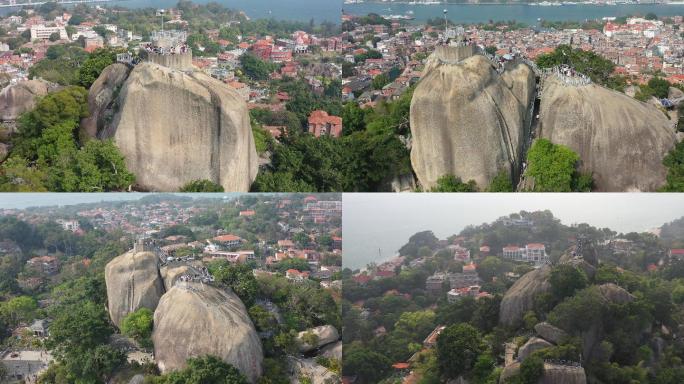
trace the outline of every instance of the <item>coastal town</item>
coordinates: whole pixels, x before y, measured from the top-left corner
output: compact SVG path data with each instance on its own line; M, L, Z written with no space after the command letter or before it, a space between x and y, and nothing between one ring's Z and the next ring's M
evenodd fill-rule
M554 300L543 292L557 293L540 284L544 280L552 287L559 285L559 276L576 274L582 279L602 281L595 273L617 269L623 273L659 275L681 262L683 250L678 247L682 242L671 243L669 224L644 234L620 234L587 226L564 226L547 212L522 212L502 217L493 222L473 226L441 240L430 231L419 232L411 236L394 257L370 263L365 268L343 271L344 322L348 325L343 336L345 347L343 383L418 383L428 380L467 378L479 382L509 382L533 352L547 348L554 351L564 342L548 335L547 330L563 331L548 323L549 319L559 324L557 317L546 317L539 301ZM452 353L467 355L464 345L468 333L462 329L459 342L446 334L457 333L455 327L464 327L483 338L486 348L471 338L473 348L488 355L486 368L475 363L475 359L455 370L450 369ZM572 367L561 375L583 377L593 366L588 359L566 354L564 363L554 352L543 357L544 371L565 370L554 366ZM519 295L542 295L528 302ZM646 258L641 266L634 263L641 253ZM608 289L621 290L614 282ZM528 308L518 313L517 305ZM513 329L521 326L520 334L514 333ZM668 249L662 242L674 245Z
M168 195L149 195L138 201L115 202L22 209L4 209L0 211L0 260L17 260L11 270L3 267L2 274L12 278L2 286L0 309L2 314L3 336L0 360L4 366L3 377L12 382L34 382L54 363L60 361L46 346L52 331L51 324L60 322L54 313L61 301L51 290L81 276L89 276L107 265L106 274L109 295L132 287L109 287L119 281L110 276L118 265L131 255L150 254L161 274L171 279L163 281L170 295L172 286L189 289L197 282L199 290L232 286L225 280L225 273L235 273L232 288L248 308L261 340L271 344L281 331L289 334L282 319L301 315L267 293L258 293L270 284L276 284L278 290L307 292L309 299L322 300L325 304L310 304L319 311L311 329L317 335L314 342L294 343L281 363L289 376L332 381L338 374L335 361L341 359L336 319L333 299L341 291L341 201L338 195L292 195L253 197L216 197L192 198ZM144 365L164 357L147 343L117 334L108 346L125 352L124 364ZM53 245L41 239L18 239L11 231L36 229L63 238L62 243ZM109 313L116 325L125 332L115 305L117 298L109 296ZM96 247L94 255L84 257L86 242L107 243L105 247ZM15 313L8 320L6 309L24 303L21 314ZM141 264L136 280L153 279ZM234 363L248 378L253 371ZM113 375L129 371L131 367L114 370ZM108 262L120 252L129 252ZM324 317L329 323L319 324ZM301 325L309 321L300 318ZM130 295L141 294L131 290Z
M244 34L240 32L240 25L251 21L245 13L237 11L219 28L202 30L200 39L189 22L184 18L182 9L172 8L157 10L155 15L146 15L150 23L157 23L158 33L173 33L179 47L185 47L183 53L193 51L190 64L233 89L247 102L250 109L261 109L276 113L285 111L288 102L294 99L285 91L280 91L277 82L287 79L300 79L312 94L319 95L331 92L330 88L340 81L341 69L338 58L341 47L341 38L334 35L334 24L327 24L321 30L322 35L287 27ZM0 86L12 85L38 76L55 81L34 68L44 59L55 60L64 47L82 47L83 56L105 48L126 54L118 55L118 61L130 64L132 59L159 40L149 31L150 25L145 25L143 30L125 29L130 23L120 16L122 10L95 6L81 5L71 9L55 7L49 12L27 9L0 18ZM309 115L309 124L306 128L314 135L339 135L342 121L336 116L329 116L325 110L314 110ZM277 139L285 125L262 127Z
M364 106L373 106L379 100L395 100L412 85L420 79L425 58L446 39L461 38L479 46L489 54L511 60L514 55L534 61L539 55L552 52L558 45L567 45L587 51L592 51L611 61L616 65L614 73L626 76L631 85L646 84L653 76L658 75L673 84L681 84L684 80L684 68L683 64L684 42L679 30L684 20L681 15L670 18L644 17L620 18L610 17L583 23L562 22L554 23L541 21L532 26L512 25L502 22L474 25L455 25L447 20L434 19L432 23L423 25L396 20L389 20L376 15L367 16L346 14L343 18L344 38L345 43L342 47L346 65L343 83L343 98L348 101L353 100ZM445 35L445 22L449 26Z

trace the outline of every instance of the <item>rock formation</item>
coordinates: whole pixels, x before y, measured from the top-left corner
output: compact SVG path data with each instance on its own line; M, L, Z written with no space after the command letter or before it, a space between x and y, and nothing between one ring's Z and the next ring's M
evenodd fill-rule
M563 340L568 337L567 333L561 329L552 325L547 322L543 322L535 325L534 328L535 332L542 338L550 342L555 344L559 344Z
M333 359L342 360L343 346L342 340L338 342L326 345L320 349L319 355L324 357Z
M423 188L430 189L440 177L449 174L459 177L465 182L472 179L482 188L486 187L499 172L513 173L515 179L526 135L526 120L529 114L535 82L533 71L526 64L516 64L500 76L488 59L480 55L473 55L463 59L464 55L456 55L455 47L439 47L428 59L423 77L414 92L410 110L410 120L412 135L411 163Z
M124 69L108 67L94 85L89 96L95 110L84 127L88 134L95 132L98 138L113 138L126 160L127 168L135 174L138 185L141 189L164 191L175 191L192 180L207 179L223 186L226 191L248 191L257 173L257 156L246 103L233 89L199 71L181 71L147 62L137 65L122 83ZM118 94L115 100L109 100Z
M607 283L599 286L598 288L603 298L612 303L617 304L625 304L633 301L636 298L626 290L620 287L613 283Z
M258 335L243 303L232 291L225 291L205 284L195 283L184 283L184 287L174 286L161 298L154 315L154 328L152 337L157 365L162 373L185 368L187 358L212 354L240 370L251 382L255 382L262 373L263 352Z
M0 90L0 121L14 121L23 113L33 109L35 106L38 98L46 95L57 88L57 86L43 80L30 80L20 82L6 87Z
M534 352L540 350L554 346L547 341L541 338L535 337L531 337L518 351L518 360L523 361Z
M331 325L325 325L312 328L305 331L299 332L298 339L300 343L299 348L300 352L308 352L339 340L339 333L335 327ZM303 337L308 333L312 333L316 336L318 341L316 345L310 345L303 341Z
M533 308L536 296L550 291L551 286L548 280L550 275L551 268L548 264L543 266L524 275L511 286L503 297L500 308L500 323L509 326L515 326L521 323L525 313Z
M164 286L167 291L171 289L180 277L185 274L193 275L195 274L199 274L199 271L195 267L185 264L180 265L165 265L160 268L160 274L164 284Z
M553 75L545 80L540 110L539 135L555 143L567 146L580 155L581 161L581 171L593 174L596 191L654 191L665 183L666 170L661 161L675 144L675 134L672 123L663 112L652 106L633 99L628 96L594 84L582 86L566 86ZM624 168L628 163L629 169Z
M544 363L544 370L538 384L586 384L587 382L585 371L583 367L560 365ZM505 367L501 373L499 380L499 383L504 384L510 382L510 378L520 372L520 363L516 362Z
M89 137L96 137L99 131L108 124L113 119L116 108L113 105L117 98L119 92L130 72L130 67L121 63L116 63L107 67L103 70L98 78L90 87L88 97L88 106L90 115L81 121L81 129L84 134Z
M153 252L140 252L130 251L113 259L105 266L105 279L107 291L109 313L113 323L119 326L123 318L130 313L144 307L154 311L164 291L163 283L157 269L157 258Z

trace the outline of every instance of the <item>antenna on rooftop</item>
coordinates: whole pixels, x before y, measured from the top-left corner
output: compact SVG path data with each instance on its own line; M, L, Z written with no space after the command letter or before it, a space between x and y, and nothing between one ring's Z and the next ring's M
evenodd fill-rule
M164 15L165 11L164 9L160 9L157 11L157 15L161 17L161 30L163 33L164 29Z

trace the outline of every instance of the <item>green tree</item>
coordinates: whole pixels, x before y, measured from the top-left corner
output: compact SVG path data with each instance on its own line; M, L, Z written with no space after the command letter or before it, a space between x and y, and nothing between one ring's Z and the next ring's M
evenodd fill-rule
M185 185L181 187L180 192L224 192L224 188L220 185L209 180L204 179L202 180L194 180L185 184Z
M248 308L253 305L256 298L259 293L259 286L252 272L252 268L246 264L231 264L225 260L221 260L210 263L207 267L217 282L233 289L233 290Z
M143 345L148 347L152 345L151 341L151 337L153 326L153 314L151 310L147 308L141 308L136 311L130 313L124 317L121 323L121 330L123 334L134 339Z
M487 191L490 192L514 192L514 187L512 183L511 178L507 173L502 171L498 173L492 181Z
M245 376L237 369L231 365L214 356L209 355L201 357L191 358L187 360L187 367L180 371L170 373L155 380L155 384L248 384L249 382Z
M575 266L567 264L561 264L552 269L549 281L551 285L551 290L556 299L560 301L565 298L571 296L577 291L586 287L588 283L588 280L585 273Z
M265 80L269 79L270 75L276 68L273 64L262 60L250 53L245 53L240 58L240 63L243 71L247 76L253 80Z
M430 192L477 192L477 186L474 180L471 180L466 183L463 183L460 178L450 174L441 177L437 180L437 184L430 189Z
M382 89L385 85L389 84L390 82L389 76L387 74L383 73L375 77L372 82L372 86L374 90L378 90Z
M546 139L539 139L534 142L527 155L528 165L526 172L527 175L534 178L534 192L566 192L575 191L579 188L586 188L586 180L580 176L576 169L580 159L578 155L570 149L562 145L557 145L552 143Z
M456 378L461 375L468 373L475 365L479 357L485 350L480 333L475 328L470 325L461 323L449 326L443 330L437 339L437 348L439 369L442 375L447 378Z
M101 48L94 51L80 67L78 73L78 84L87 89L88 89L106 67L116 62L116 51L109 49Z
M663 191L670 192L684 192L684 141L683 141L676 144L674 148L667 154L663 160L663 163L667 169L666 185L662 189Z

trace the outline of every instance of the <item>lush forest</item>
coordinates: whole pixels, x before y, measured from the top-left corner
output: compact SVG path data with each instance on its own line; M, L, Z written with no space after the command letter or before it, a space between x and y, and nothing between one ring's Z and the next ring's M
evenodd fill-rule
M89 383L126 383L134 374L145 373L145 382L151 384L191 383L230 384L247 383L246 379L233 367L212 356L202 356L189 360L185 370L160 376L154 363L139 364L126 362L126 353L113 341L118 333L131 338L143 349L151 350L152 312L144 308L128 315L119 329L112 325L106 310L107 297L103 270L107 263L131 248L134 237L120 230L106 231L93 227L87 219L79 219L82 234L64 230L54 219L75 214L80 208L66 207L60 211L37 208L29 214L43 218L32 223L10 216L0 217L0 244L4 245L0 258L0 349L45 348L51 351L55 360L37 382L44 384ZM341 328L340 309L331 292L320 288L318 280L310 280L301 284L293 284L281 274L256 278L252 272L253 264L231 265L223 260L208 264L218 286L231 288L244 303L258 332L271 335L263 339L264 358L264 374L259 384L289 383L286 356L298 350L297 333L311 327L326 324ZM296 226L303 225L295 219L278 218L273 198L267 197L245 196L237 206L214 199L196 200L160 195L146 197L137 202L93 204L89 207L125 208L154 204L171 204L197 207L198 211L187 224L167 227L157 234L160 239L173 235L185 236L190 240L213 237L218 229L238 234L246 239L243 249L254 249L260 260L264 255L263 241L272 243L282 238L277 221ZM296 244L319 250L330 265L341 265L341 257L327 254L331 245L330 235L322 232L315 239L308 236L295 237ZM16 337L11 332L35 319L50 319L50 336L44 340L29 333ZM46 274L27 265L29 258L47 254L57 257L61 266L57 274ZM281 309L282 321L278 321L259 302L271 301ZM257 212L253 221L239 216L239 210L251 209ZM284 264L273 272L282 272L289 267L307 269L295 260L292 265ZM291 209L298 209L299 200L295 200ZM332 221L330 229L342 223Z
M667 258L667 246L680 244L684 239L680 220L664 225L661 239L646 233L618 234L606 228L595 228L585 224L570 227L561 223L547 212L522 212L509 216L515 219L523 218L534 222L531 226L506 225L501 221L469 227L445 240L438 239L429 231L414 234L399 252L406 259L397 275L361 284L351 279L353 271L343 270L343 339L345 343L343 374L356 377L359 383L398 383L406 373L391 366L397 362L408 362L419 383L440 383L462 377L472 383L536 383L545 373L545 361L567 361L580 366L589 383L678 383L684 379L681 362L684 357L684 346L675 334L684 320L684 303L679 293L684 291L684 261ZM454 302L446 301L446 286L438 296L426 292L425 279L437 271L458 273L464 264L453 259L453 252L446 247L455 242L471 250L481 282L481 290L491 294L482 298L463 297ZM510 308L502 302L516 282L528 273L540 276L548 284L543 294L536 294L533 305L514 322L510 322ZM510 244L526 244L532 242L544 242L552 263L541 270L524 263L501 258L501 247ZM527 350L527 343L541 343L534 338L538 324L544 322L565 335L554 342ZM532 351L510 366L504 365L506 344L519 351ZM433 346L426 347L422 341L438 326L444 327ZM491 254L480 253L481 245L490 246ZM409 263L417 260L423 261L409 268ZM372 272L377 266L370 264L367 271Z

